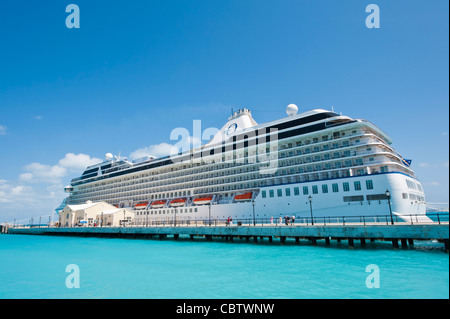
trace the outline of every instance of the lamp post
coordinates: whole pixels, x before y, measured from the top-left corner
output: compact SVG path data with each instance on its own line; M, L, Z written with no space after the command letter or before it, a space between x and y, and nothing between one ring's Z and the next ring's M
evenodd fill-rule
M312 225L314 225L313 217L312 206L312 198L310 195L308 198L310 204L310 208L311 218Z
M254 226L256 226L255 211L255 202L253 198L252 202L253 214L253 222Z
M394 224L393 219L391 205L390 198L391 200L391 194L389 190L386 190L385 194L388 200L388 202L390 213L391 222L392 226Z
M174 227L176 227L176 220L177 208L175 208L175 212L174 221Z
M209 204L209 226L211 226L211 201Z

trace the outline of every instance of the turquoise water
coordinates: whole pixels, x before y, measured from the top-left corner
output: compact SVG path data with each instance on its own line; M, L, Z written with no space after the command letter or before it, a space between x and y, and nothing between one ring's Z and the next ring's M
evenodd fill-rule
M207 242L202 239L191 241L187 239L143 240L86 238L15 235L0 235L0 298L120 298L183 299L242 299L253 298L258 299L359 298L449 298L449 255L443 251L443 244L430 242L416 243L415 248L393 249L390 243L367 243L366 248L361 248L356 242L353 250L344 242L326 247L320 243L316 246L311 246L305 241L299 245L289 242L285 245L264 243L229 242L219 241ZM76 264L79 268L80 288L66 288L66 277L73 275L65 269L70 264ZM367 288L365 279L373 273L366 272L366 267L373 263L379 267L379 288Z

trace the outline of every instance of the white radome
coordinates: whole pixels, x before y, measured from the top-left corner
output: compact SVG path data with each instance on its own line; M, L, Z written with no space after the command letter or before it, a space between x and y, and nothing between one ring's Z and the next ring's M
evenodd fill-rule
M294 104L289 104L286 109L286 112L288 116L292 116L296 115L298 111L298 107Z
M109 161L113 160L113 155L111 153L107 153L105 156L105 158L108 162Z

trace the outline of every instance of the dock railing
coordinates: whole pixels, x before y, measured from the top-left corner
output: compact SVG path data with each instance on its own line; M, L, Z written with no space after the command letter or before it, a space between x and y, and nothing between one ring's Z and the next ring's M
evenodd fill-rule
M397 215L372 215L350 216L316 216L318 217L296 216L293 221L292 216L278 216L259 218L231 219L233 220L213 218L193 219L184 218L180 216L171 216L157 220L144 219L136 220L130 222L120 223L121 227L237 227L243 226L248 227L277 227L294 226L298 227L307 226L328 226L363 225L400 225L435 224L449 224L449 213L440 212L438 213L429 213L426 215L402 215L401 217ZM43 217L36 217L18 221L11 223L2 223L9 228L33 228L58 227L57 222L52 222L49 218L48 222L43 222L48 215ZM114 227L110 225L102 225L102 221L97 221L92 225L82 224L74 225L71 227Z

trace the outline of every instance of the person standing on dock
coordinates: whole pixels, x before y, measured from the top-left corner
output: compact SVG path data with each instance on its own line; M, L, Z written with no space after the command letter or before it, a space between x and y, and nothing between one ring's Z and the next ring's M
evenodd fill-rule
M291 225L294 225L295 219L295 215L292 215L291 220Z

